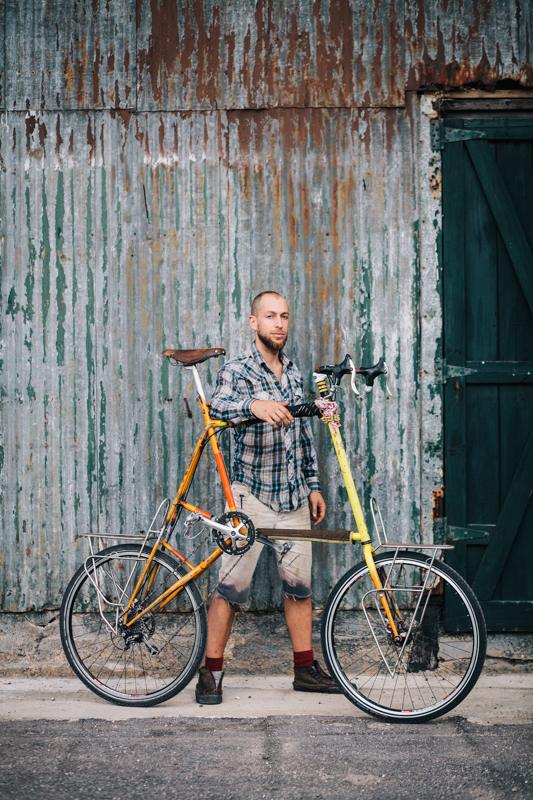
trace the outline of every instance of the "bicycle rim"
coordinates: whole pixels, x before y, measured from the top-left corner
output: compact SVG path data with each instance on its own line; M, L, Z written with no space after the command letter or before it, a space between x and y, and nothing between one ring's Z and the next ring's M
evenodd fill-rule
M129 545L120 545L88 558L72 579L66 591L61 609L60 628L64 651L75 673L94 692L107 700L121 705L142 706L153 705L167 700L185 687L196 672L205 650L207 631L207 617L198 589L194 584L187 584L177 598L162 610L148 613L125 632L122 625L123 613L145 565L149 550ZM156 571L151 585L139 593L140 602L136 601L129 615L130 620L185 574L184 568L165 554L157 553L154 559Z
M449 567L437 561L429 571L430 559L424 555L401 552L396 558L391 552L378 556L375 560L383 585L390 587L387 592L398 629L405 635L403 645L396 645L379 597L364 561L344 575L332 592L322 619L322 645L327 665L346 697L367 713L394 722L415 722L428 720L445 714L463 700L473 687L482 669L486 648L486 628L479 603L465 581Z

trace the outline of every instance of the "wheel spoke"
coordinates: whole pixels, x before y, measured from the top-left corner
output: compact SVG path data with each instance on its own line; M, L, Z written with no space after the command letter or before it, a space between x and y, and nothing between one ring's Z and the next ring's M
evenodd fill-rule
M333 591L323 616L322 643L328 666L347 696L370 713L392 720L404 721L408 718L430 718L445 713L459 702L472 689L483 664L486 640L485 628L480 607L468 586L448 567L437 561L428 574L428 560L422 554L378 555L376 562L402 641L399 645L394 638L368 570L364 561L341 579ZM462 632L454 633L460 626L446 614L452 608L456 609L457 618L462 624Z
M92 690L111 701L128 705L149 705L169 698L187 684L198 667L205 646L206 632L206 613L195 583L187 584L177 599L160 611L154 609L122 629L120 621L146 562L144 553L139 559L139 548L127 544L96 554L88 575L83 566L75 575L66 591L61 613L61 631L64 649L75 672ZM157 553L152 563L157 567L156 580L144 596L141 591L129 610L128 619L132 620L184 574L182 567L165 554ZM113 631L107 628L100 612L104 613L114 629L117 617L115 604L120 602L118 628Z

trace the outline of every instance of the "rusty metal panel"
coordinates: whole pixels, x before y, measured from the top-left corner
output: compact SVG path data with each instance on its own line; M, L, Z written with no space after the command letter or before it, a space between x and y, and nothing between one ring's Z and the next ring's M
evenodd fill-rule
M309 392L314 364L351 353L362 363L386 355L399 389L389 400L379 388L360 406L346 392L341 399L347 450L367 509L371 492L382 502L390 534L412 542L431 534L423 524L430 488L438 485L440 405L430 373L438 345L440 312L434 239L440 205L437 166L430 163L428 104L422 115L416 103L401 110L298 109L255 112L148 113L102 112L2 114L1 154L7 171L0 173L2 205L2 393L3 497L2 584L6 611L56 606L66 582L88 548L78 535L89 530L103 535L146 529L158 500L174 492L202 426L189 373L169 367L159 354L164 347L225 346L231 358L249 344L248 309L253 294L270 286L286 294L294 317L289 349L301 367ZM326 429L313 421L331 527L351 526L352 520ZM316 545L314 597L323 601L336 577L359 556L354 548ZM204 460L190 496L201 507L223 510L223 499L212 461ZM267 554L254 585L253 608L274 607L281 601L274 560ZM211 361L200 367L208 395L213 389L217 364ZM424 268L430 279L423 292L418 278ZM428 321L420 324L419 296ZM427 340L422 357L419 325ZM418 163L418 147L423 140L423 166ZM180 540L187 554L197 545Z
M229 211L231 286L230 341L233 354L247 345L251 338L247 320L251 297L270 287L286 295L293 317L288 351L301 367L307 391L312 392L312 367L353 354L357 363L373 364L384 354L397 384L396 397L387 399L381 386L361 405L346 389L341 396L346 446L367 511L370 494L375 494L382 504L391 539L417 541L420 536L419 374L418 272L414 145L417 126L410 110L359 111L314 109L229 114ZM334 528L352 527L353 521L328 431L318 421L313 421L328 509L327 526ZM314 598L322 602L339 574L360 555L353 549L322 545L316 547ZM255 585L254 601L260 607L280 604L280 592L269 578Z
M5 10L5 3L0 1L0 35L1 39L0 44L0 110L3 110L5 106L5 93L4 89L5 83L5 17L6 19Z
M139 0L138 57L139 73L138 108L152 110L225 108L373 106L401 106L404 102L404 6L394 0L304 0L290 5L269 0L239 0L233 3L216 3L211 0Z
M495 3L490 0L406 0L406 52L408 60L407 88L414 89L425 86L455 87L478 82L489 87L504 79L511 79L525 86L533 86L533 73L530 54L530 43L532 16L532 3L528 0Z
M227 202L225 114L214 112L197 114L130 114L98 115L96 126L96 196L97 200L96 281L97 372L96 403L98 438L97 470L99 530L102 534L139 532L148 528L157 505L166 496L174 497L203 426L190 371L171 367L161 353L164 348L193 348L227 344ZM190 495L191 502L220 514L224 508L223 494L209 447L198 470ZM199 368L207 395L213 391L218 362L210 361ZM197 543L180 539L180 549L189 554ZM208 554L207 544L194 557Z
M1 344L3 368L1 377L2 423L2 523L1 587L2 609L11 611L57 606L61 599L62 582L79 560L73 535L96 521L94 473L95 445L94 395L95 390L93 253L94 249L94 193L92 157L94 121L89 113L47 113L36 115L4 112L2 116L2 157L6 168L2 175L2 283L0 317L2 324Z
M6 62L8 66L5 92L7 109L60 109L125 108L134 106L136 101L136 63L135 0L27 0L21 3L16 0L6 0Z

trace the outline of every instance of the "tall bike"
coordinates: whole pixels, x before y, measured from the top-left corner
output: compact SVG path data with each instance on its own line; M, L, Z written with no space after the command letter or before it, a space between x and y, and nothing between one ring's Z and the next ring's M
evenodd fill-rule
M203 659L207 635L207 617L204 602L195 581L226 552L238 559L258 540L275 549L279 559L289 557L293 539L361 543L365 559L347 572L331 592L322 620L322 650L331 673L347 698L365 712L389 721L416 722L440 716L459 704L472 689L482 669L486 647L486 629L480 605L464 580L438 558L450 545L388 544L378 503L372 499L372 511L379 544L375 549L372 545L339 430L340 420L335 399L344 376L350 374L352 389L357 393L356 374L365 379L364 391L368 394L377 378L388 371L382 358L374 368L356 368L348 355L341 364L318 367L315 376L320 396L315 402L288 407L294 418L319 416L329 427L356 522L355 531L256 530L251 519L237 510L217 437L224 430L238 426L212 419L196 365L225 352L222 348L187 351L166 350L162 355L192 371L205 425L175 499L162 501L145 536L87 534L92 550L67 587L61 609L60 625L63 648L74 671L92 691L109 701L123 705L150 706L171 698L189 683ZM229 510L216 516L187 502L188 492L201 455L208 442L212 448ZM217 546L197 567L169 543L184 509L189 514L184 521L184 536L200 538L197 550L207 537ZM94 553L94 538L127 540ZM237 427L265 424L254 418Z

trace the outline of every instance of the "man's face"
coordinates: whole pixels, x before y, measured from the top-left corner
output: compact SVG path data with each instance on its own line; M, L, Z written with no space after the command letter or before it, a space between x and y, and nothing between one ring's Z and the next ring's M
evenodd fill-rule
M288 337L289 314L287 302L279 296L267 294L261 299L261 303L256 315L249 317L250 326L255 330L260 341L272 352L278 353L284 346Z

